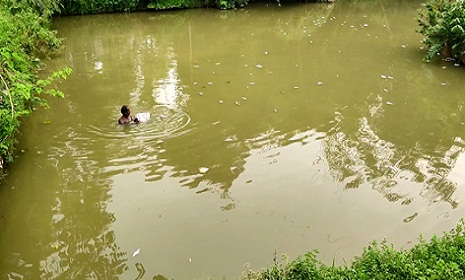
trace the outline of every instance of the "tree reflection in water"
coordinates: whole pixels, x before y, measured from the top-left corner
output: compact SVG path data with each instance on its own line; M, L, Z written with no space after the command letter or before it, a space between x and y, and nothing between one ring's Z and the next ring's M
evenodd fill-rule
M446 201L455 209L459 202L452 197L457 187L456 182L450 180L448 176L453 170L459 157L464 151L465 143L460 137L456 137L449 148L445 147L434 147L434 149L428 149L419 141L412 147L407 147L383 140L376 133L370 126L366 118L361 119L357 133L345 134L339 126L340 116L336 116L336 125L330 130L336 132L328 134L323 142L326 159L329 165L333 178L337 181L345 184L345 189L355 189L363 185L367 185L380 192L388 201L395 202L399 201L403 204L408 204L412 201L411 192L419 193L425 199L431 202ZM414 190L400 186L404 182L415 182L420 184L420 189Z

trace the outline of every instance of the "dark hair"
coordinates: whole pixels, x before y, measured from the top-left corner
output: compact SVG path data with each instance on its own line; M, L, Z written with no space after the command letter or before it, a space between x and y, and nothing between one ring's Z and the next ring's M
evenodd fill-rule
M128 106L127 105L123 105L121 108L121 113L122 115L126 115L130 110Z

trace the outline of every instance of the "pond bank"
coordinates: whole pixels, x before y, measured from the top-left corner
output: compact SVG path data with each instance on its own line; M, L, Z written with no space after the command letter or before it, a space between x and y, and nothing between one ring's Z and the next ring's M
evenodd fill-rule
M14 151L21 122L37 107L47 107L47 103L44 97L48 95L53 96L63 96L60 91L50 87L53 80L58 77L65 78L71 70L58 71L47 77L39 77L39 72L43 66L42 60L59 49L60 40L56 37L56 33L50 30L49 11L44 10L40 11L23 2L13 3L0 6L0 89L2 93L0 97L0 174L2 174L6 163L13 161L14 157Z
M261 271L249 271L244 273L242 280L276 280L309 279L319 280L332 279L358 280L363 279L397 279L401 280L408 279L465 279L465 264L463 260L465 253L465 230L463 219L454 229L440 237L435 236L429 242L422 239L414 247L408 250L403 249L397 250L385 240L379 243L375 242L365 248L361 256L355 258L354 262L343 267L339 266L327 266L317 260L317 252L310 252L290 262L284 258L282 262L275 258L275 262L272 266Z

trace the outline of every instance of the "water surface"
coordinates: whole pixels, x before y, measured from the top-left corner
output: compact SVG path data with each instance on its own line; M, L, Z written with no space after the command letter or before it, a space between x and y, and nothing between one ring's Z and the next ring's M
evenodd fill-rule
M421 36L415 33L418 1L386 1L354 2L341 1L335 4L254 4L242 10L223 11L206 9L149 13L115 14L57 18L53 25L65 40L63 53L49 63L49 69L72 68L74 73L58 86L67 94L64 100L51 100L51 110L39 110L24 122L18 158L0 187L0 276L7 279L205 279L237 278L246 269L258 269L272 264L274 255L286 254L293 258L314 249L320 250L319 259L328 264L348 264L371 241L386 238L398 248L408 248L417 242L420 234L427 238L451 229L462 216L465 181L463 67L439 60L429 63L422 62ZM151 112L153 119L140 125L120 126L116 124L122 104L128 104L134 112Z

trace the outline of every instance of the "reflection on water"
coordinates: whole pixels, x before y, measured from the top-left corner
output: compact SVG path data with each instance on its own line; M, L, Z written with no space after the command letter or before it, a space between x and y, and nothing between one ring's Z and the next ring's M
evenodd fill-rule
M61 35L66 37L64 53L49 64L51 68L73 67L74 73L60 86L68 94L65 100L51 100L51 111L39 111L25 122L20 148L23 152L0 189L0 273L4 278L65 279L75 278L178 279L235 278L244 270L247 262L253 270L270 264L274 250L294 257L312 249L318 249L324 262L348 263L371 240L386 237L397 246L410 246L421 233L425 238L453 227L463 211L465 153L463 69L441 61L428 64L420 62L423 55L414 19L419 3L382 0L359 3L307 4L280 7L262 4L234 11L200 10L58 18L54 23ZM144 124L122 126L116 124L122 104L128 104L134 112L151 112L152 119Z

